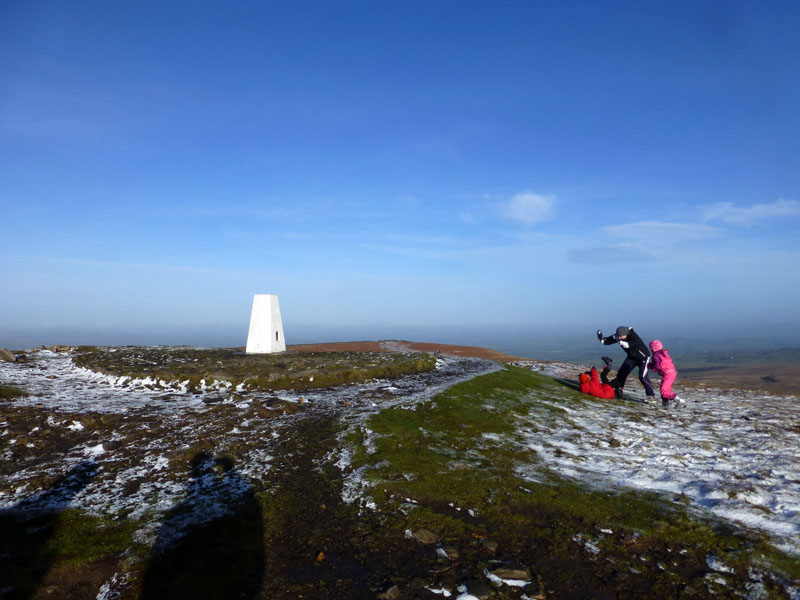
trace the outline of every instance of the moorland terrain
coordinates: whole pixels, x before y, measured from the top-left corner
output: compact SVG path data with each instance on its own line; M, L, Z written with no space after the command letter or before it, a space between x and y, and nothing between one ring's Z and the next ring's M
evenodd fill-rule
M596 401L575 391L576 365L526 360L479 348L388 341L290 347L286 354L250 361L238 351L176 348L88 348L30 353L27 363L0 365L3 394L0 422L0 598L435 598L468 594L477 598L795 598L800 588L797 501L800 490L796 469L800 430L796 400L758 391L713 388L705 383L681 388L691 400L685 413L668 412L636 401Z

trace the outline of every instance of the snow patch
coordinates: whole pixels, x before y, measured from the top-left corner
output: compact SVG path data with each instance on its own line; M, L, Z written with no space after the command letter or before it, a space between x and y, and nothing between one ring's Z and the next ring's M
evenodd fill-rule
M489 580L489 581L498 586L505 584L511 587L525 587L532 582L528 580L504 579L488 571L488 569L484 569L484 574Z
M529 414L521 418L513 440L507 437L506 443L518 443L535 452L541 464L518 464L515 473L528 480L540 482L544 468L603 489L631 488L663 493L669 497L687 499L690 507L730 522L767 533L781 550L800 556L800 480L796 475L800 457L800 432L790 424L800 422L800 404L797 399L741 390L697 389L680 389L678 393L688 401L684 408L668 409L632 401L608 401L589 399L583 402L542 393L531 394ZM573 380L580 369L574 365L531 363L529 368Z

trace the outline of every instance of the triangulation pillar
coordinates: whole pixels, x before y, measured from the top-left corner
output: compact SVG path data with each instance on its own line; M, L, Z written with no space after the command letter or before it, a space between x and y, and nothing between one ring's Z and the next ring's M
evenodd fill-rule
M249 330L246 348L246 353L269 353L284 352L286 348L279 304L277 295L269 294L254 294Z

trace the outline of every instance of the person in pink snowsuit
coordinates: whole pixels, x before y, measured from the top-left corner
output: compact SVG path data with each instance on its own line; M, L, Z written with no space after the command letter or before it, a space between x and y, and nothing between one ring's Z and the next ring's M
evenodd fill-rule
M662 342L658 340L652 340L649 344L652 353L652 367L661 377L660 394L663 402L668 402L676 399L677 394L672 390L672 386L677 376L677 371L671 358L667 350L663 346Z

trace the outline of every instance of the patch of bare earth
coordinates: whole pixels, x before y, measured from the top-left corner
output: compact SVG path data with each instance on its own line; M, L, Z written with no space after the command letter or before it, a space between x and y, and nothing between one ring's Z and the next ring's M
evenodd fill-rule
M745 389L779 395L800 395L800 369L797 365L789 364L763 364L759 365L750 365L690 370L678 373L684 383L701 384L727 389Z

